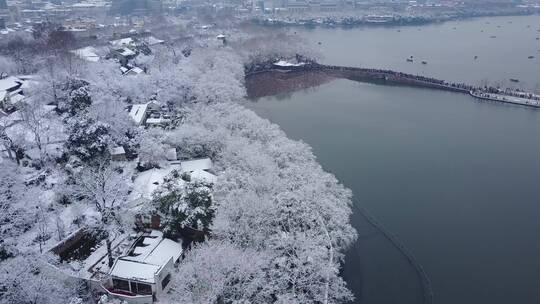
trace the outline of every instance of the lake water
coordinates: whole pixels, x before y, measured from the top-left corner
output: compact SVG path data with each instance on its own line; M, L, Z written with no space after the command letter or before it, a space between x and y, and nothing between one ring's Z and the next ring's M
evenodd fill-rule
M286 96L262 98L246 106L281 126L291 138L302 140L311 145L320 163L353 190L356 203L366 208L410 249L431 278L436 303L449 304L540 303L540 111L524 107L479 101L466 95L423 89L377 85L336 80L316 88L300 91ZM534 88L540 81L540 58L528 59L529 55L536 55L540 46L535 37L540 35L540 17L503 17L478 19L418 27L387 28L294 30L324 55L323 63L393 69L451 80L479 83L488 78L490 82L506 82L510 78L518 78L522 87ZM355 214L352 221L359 232L359 240L347 255L343 274L359 303L422 303L422 289L415 271L403 256L359 215ZM404 60L411 55L418 59L412 64ZM428 65L421 65L418 60L428 60Z

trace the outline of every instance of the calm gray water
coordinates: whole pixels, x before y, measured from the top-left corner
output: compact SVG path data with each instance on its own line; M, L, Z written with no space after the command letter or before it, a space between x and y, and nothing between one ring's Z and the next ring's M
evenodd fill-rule
M298 36L306 39L313 49L321 53L323 62L329 64L365 67L387 68L410 73L476 84L490 83L507 86L524 87L540 90L540 38L540 16L529 16L525 17L510 17L482 18L418 27L404 27L349 29L323 29L296 31ZM508 80L513 77L520 80L520 84L514 84ZM410 63L405 60L410 56L414 56L414 63ZM427 65L420 64L423 60L428 61ZM536 58L529 59L529 55Z
M353 190L357 202L366 208L409 247L431 278L435 295L435 303L448 304L540 303L540 111L528 108L478 101L466 95L422 89L366 84L337 80L317 88L298 92L288 96L263 98L247 105L260 115L281 126L291 138L302 140L311 145L320 163ZM325 63L389 68L448 79L476 82L488 77L493 81L502 81L512 77L522 79L521 85L532 87L540 80L539 60L526 58L540 47L535 37L540 35L540 16L480 19L426 26L419 31L417 27L373 29L297 31L316 46L319 40ZM414 270L394 248L357 214L351 219L361 234L358 243L347 255L344 276L357 297L357 303L422 303L421 288ZM427 66L406 63L405 58L411 55L430 61Z

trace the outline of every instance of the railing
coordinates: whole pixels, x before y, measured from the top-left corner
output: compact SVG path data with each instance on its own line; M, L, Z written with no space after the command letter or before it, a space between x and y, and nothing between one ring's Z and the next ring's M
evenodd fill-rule
M115 290L111 288L106 288L105 286L101 285L102 289L111 297L123 300L127 302L129 304L152 304L153 302L153 296L151 295L140 295L134 294L130 292Z

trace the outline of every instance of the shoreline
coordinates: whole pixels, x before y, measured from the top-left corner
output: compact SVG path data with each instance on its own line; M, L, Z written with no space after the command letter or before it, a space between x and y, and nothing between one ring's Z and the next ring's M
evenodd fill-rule
M374 22L366 21L364 16L349 16L335 17L317 16L309 17L304 19L300 18L292 20L288 20L288 18L278 19L267 18L263 19L252 18L245 21L247 23L270 28L274 27L279 28L305 28L309 29L318 28L329 28L327 29L338 28L347 29L364 27L369 28L387 27L389 28L407 26L405 27L418 26L422 26L434 24L442 24L446 22L458 21L462 21L479 18L506 17L535 16L540 16L540 8L530 8L530 10L524 11L499 13L477 14L461 14L437 17L412 17L394 16L394 19L386 22Z

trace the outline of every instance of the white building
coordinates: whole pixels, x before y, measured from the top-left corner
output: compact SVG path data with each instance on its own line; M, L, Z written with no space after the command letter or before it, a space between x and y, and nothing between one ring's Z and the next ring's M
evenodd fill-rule
M10 111L14 110L16 105L24 99L22 88L24 81L18 78L13 76L9 76L0 80L0 110L6 111Z
M160 44L164 44L165 42L166 41L157 38L153 36L150 36L143 39L143 40L147 45L152 46Z
M86 48L82 48L71 51L74 54L80 58L80 59L91 62L97 62L100 60L100 56L96 53L97 51L92 47L84 47Z
M144 125L150 113L154 111L159 111L160 109L158 105L152 102L147 102L149 103L141 104L133 104L130 109L129 111L129 115L137 125Z
M127 302L129 304L152 304L163 294L169 290L170 286L171 274L175 266L179 261L183 252L182 244L163 237L162 232L157 230L151 230L151 232L144 233L136 239L123 256L117 258L108 273L108 277L101 284L101 290L107 293L111 297L117 298Z
M109 42L113 47L117 48L130 47L134 47L136 43L134 39L129 37L127 38L126 38L115 40Z
M127 75L135 76L144 73L144 70L138 67L127 68L123 66L121 66L120 69L122 73L125 76L129 76Z
M148 108L148 103L144 104L133 104L129 112L129 115L134 121L137 125L142 125L145 123L148 113L147 114Z
M209 158L203 158L201 159L189 160L181 162L181 171L189 174L192 180L197 180L212 184L215 184L218 178L213 174L209 172L213 169L213 161Z
M118 146L111 149L110 154L113 161L126 161L126 154L125 150L122 146Z

